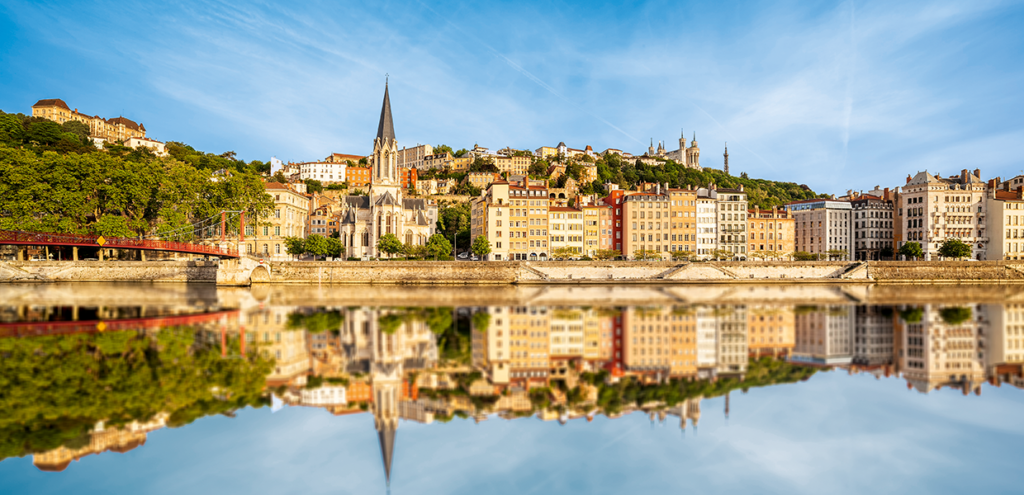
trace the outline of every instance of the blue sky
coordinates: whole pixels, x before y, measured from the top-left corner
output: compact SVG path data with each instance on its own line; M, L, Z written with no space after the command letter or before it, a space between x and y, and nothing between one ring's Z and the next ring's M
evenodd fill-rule
M390 74L392 102L400 147L421 143L534 149L564 141L571 147L618 148L641 153L652 137L675 149L681 127L690 138L696 132L705 166L721 167L723 143L729 142L731 171L807 184L820 191L837 192L903 183L906 175L923 169L948 174L980 167L984 177L1017 175L1024 166L1017 147L1024 139L1024 30L1024 6L1021 1L845 2L486 2L198 2L0 2L0 110L27 112L37 99L61 97L72 107L103 116L123 115L143 123L155 139L183 141L208 152L236 151L243 159L312 160L333 152L370 153L386 73Z
M673 418L656 426L640 413L613 420L599 416L591 424L577 419L564 426L531 418L506 421L496 417L478 424L465 420L430 425L402 422L397 433L391 493L512 494L583 493L774 493L786 494L941 493L1018 493L1024 477L1019 468L1019 447L1024 438L1024 427L1018 419L1024 396L1019 388L985 386L981 398L946 390L925 395L906 389L904 380L821 372L806 382L732 394L730 419L723 419L723 398L704 400L697 436L691 429L683 436ZM150 434L146 445L124 454L109 453L83 458L60 473L42 473L32 466L30 457L0 461L0 491L7 493L338 493L384 493L383 472L371 415L334 417L322 410L289 407L273 415L267 408L241 411L237 418L211 417L179 429L164 429Z

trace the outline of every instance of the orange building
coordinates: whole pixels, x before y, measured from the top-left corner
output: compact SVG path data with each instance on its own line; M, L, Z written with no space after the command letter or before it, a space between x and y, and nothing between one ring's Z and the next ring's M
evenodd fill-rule
M416 189L418 178L417 168L408 168L400 167L399 171L401 179L401 185L402 189L410 189L408 188Z
M751 356L787 356L791 354L795 345L795 314L792 307L786 306L758 306L747 307L748 345L748 351Z
M360 188L369 186L371 179L371 169L368 167L348 167L346 171L346 182L350 188Z
M788 211L777 208L770 210L748 210L748 220L749 224L748 235L748 255L756 257L757 253L761 253L763 257L772 258L781 258L795 251L795 221Z

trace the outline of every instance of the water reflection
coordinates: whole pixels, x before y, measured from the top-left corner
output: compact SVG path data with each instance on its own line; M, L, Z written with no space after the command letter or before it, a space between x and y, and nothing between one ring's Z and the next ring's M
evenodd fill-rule
M73 461L101 452L126 452L144 445L147 433L164 427L181 427L209 414L231 415L245 407L313 407L338 415L372 413L385 475L390 480L400 419L422 423L533 417L562 423L639 413L661 423L672 418L682 430L698 428L704 399L724 396L727 415L730 392L804 381L823 369L905 380L908 387L924 393L943 388L981 395L983 384L1023 386L1022 305L1017 303L859 304L840 298L811 298L804 304L764 296L727 304L698 303L609 305L515 304L394 307L338 304L315 306L269 300L249 301L235 296L177 299L167 304L116 305L114 299L91 305L89 298L65 305L6 303L0 305L0 398L7 412L0 420L0 458L30 456L41 471L62 471Z

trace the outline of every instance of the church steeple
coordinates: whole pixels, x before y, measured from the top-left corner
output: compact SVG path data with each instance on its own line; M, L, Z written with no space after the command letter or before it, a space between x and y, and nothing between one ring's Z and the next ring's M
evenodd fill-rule
M398 188L400 181L397 166L397 157L398 149L394 129L388 87L388 83L386 82L378 130L374 142L374 149L372 157L372 163L373 169L371 181L371 186L378 186L378 192L382 193L390 191L394 197L399 193ZM389 190L382 186L388 186Z
M388 84L386 80L385 91L377 134L375 138L389 140L387 141L395 140L395 136L388 89Z
M387 486L390 486L390 477L396 432L396 429L390 425L382 430L378 431L379 440Z

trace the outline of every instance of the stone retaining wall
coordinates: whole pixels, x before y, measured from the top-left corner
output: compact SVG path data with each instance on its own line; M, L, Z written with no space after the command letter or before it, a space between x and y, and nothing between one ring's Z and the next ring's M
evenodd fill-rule
M0 282L189 282L212 283L217 282L217 262L189 261L169 261L149 262L127 261L42 261L38 262L0 262Z
M34 262L0 262L0 282L199 282L230 286L246 286L252 283L299 284L523 284L527 285L693 283L803 283L844 282L848 283L979 282L1024 283L1024 262L995 262L707 262L703 263L651 262L429 262L420 261L372 262L278 262L259 264L253 260L224 260L220 263L196 261L129 262L124 261Z

